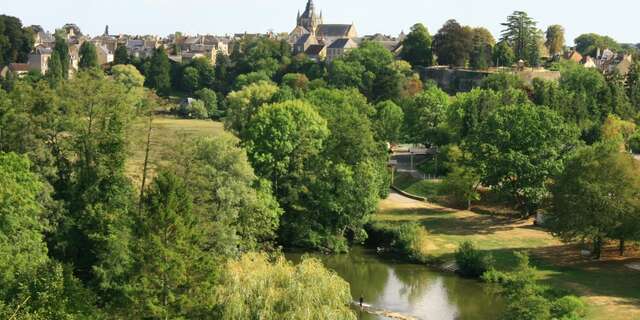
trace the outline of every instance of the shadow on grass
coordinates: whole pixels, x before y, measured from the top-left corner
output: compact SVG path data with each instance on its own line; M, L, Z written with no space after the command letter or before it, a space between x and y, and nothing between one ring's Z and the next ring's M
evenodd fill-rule
M580 246L573 244L567 244L537 248L527 248L484 250L482 251L490 254L494 257L497 270L512 270L516 263L514 252L523 251L530 253L531 262L539 271L541 275L540 282L556 288L562 289L581 296L605 297L613 297L631 300L622 301L618 300L608 302L619 305L626 304L640 309L640 271L636 271L626 267L627 264L640 262L640 256L630 257L613 260L601 260L595 261L580 255ZM614 254L615 248L610 246L611 254Z

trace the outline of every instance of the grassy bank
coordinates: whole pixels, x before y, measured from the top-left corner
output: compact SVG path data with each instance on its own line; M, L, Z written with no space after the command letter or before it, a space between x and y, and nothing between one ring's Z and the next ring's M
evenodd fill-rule
M573 292L584 297L590 307L590 319L622 320L640 318L640 272L626 268L626 264L640 261L640 252L632 250L625 259L618 258L615 252L615 243L606 250L602 261L592 261L581 256L579 246L563 244L543 229L533 226L533 220L512 219L504 215L491 215L454 209L431 203L424 203L407 199L393 193L387 200L381 202L378 213L373 217L373 223L391 226L412 223L417 224L423 228L426 235L419 243L418 251L422 254L440 260L453 260L453 255L459 244L467 240L473 242L479 249L490 253L494 256L498 269L510 270L515 262L514 251L523 250L530 253L533 263L538 267L543 283Z

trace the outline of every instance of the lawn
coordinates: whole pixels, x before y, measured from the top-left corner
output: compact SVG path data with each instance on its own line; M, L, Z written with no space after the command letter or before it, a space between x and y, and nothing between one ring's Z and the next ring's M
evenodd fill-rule
M480 249L490 252L495 257L497 269L510 269L515 261L513 254L514 250L525 250L531 254L533 263L538 267L540 276L544 283L584 296L590 306L590 319L620 320L625 319L640 319L640 272L629 269L624 264L640 261L640 253L633 250L629 254L633 258L619 259L615 253L615 246L607 247L603 261L591 261L581 256L579 246L563 244L543 229L533 226L533 220L512 219L504 215L489 215L448 208L437 204L415 201L393 194L389 198L381 202L378 213L374 217L375 221L391 223L414 222L420 223L428 233L427 239L421 243L423 252L445 260L453 260L453 254L460 243L467 240L472 242Z
M179 140L182 135L187 138L194 137L215 137L224 131L223 123L206 120L202 120L180 119L168 116L155 116L152 123L151 139L149 157L149 168L151 172L165 161L170 156L171 146ZM130 138L130 156L126 166L127 175L138 185L142 178L142 170L144 163L148 124L148 119L140 119L134 125L134 129Z

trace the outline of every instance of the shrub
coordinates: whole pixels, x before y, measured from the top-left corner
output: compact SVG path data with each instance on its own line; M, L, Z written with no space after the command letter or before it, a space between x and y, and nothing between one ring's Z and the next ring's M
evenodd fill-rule
M459 247L455 254L456 264L459 266L458 273L465 277L470 277L477 278L481 276L494 265L493 264L492 257L476 249L471 242L465 241Z
M369 237L368 242L370 245L386 247L390 248L395 253L405 256L408 260L418 262L425 263L429 258L422 248L422 244L425 240L427 236L427 231L417 223L404 223L400 225L392 225L385 223L374 223L366 226Z
M178 111L179 116L184 118L191 119L205 119L210 118L204 103L199 100L194 100L189 103L183 103L179 106Z
M553 302L551 309L552 316L557 319L566 320L580 319L585 316L586 312L586 306L584 302L579 298L575 296L567 295Z

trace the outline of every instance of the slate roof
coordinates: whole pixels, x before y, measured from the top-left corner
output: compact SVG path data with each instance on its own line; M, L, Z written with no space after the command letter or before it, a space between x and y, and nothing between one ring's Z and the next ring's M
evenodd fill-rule
M300 36L298 40L296 41L296 45L303 45L308 41L311 36L311 34L305 34L301 36Z
M355 42L348 38L341 38L336 40L327 48L335 49L348 48L355 47L357 46Z
M325 47L324 45L320 44L316 44L314 45L310 45L305 52L308 55L319 55Z
M349 24L322 24L317 27L316 34L321 37L323 36L326 37L346 37L353 26Z

